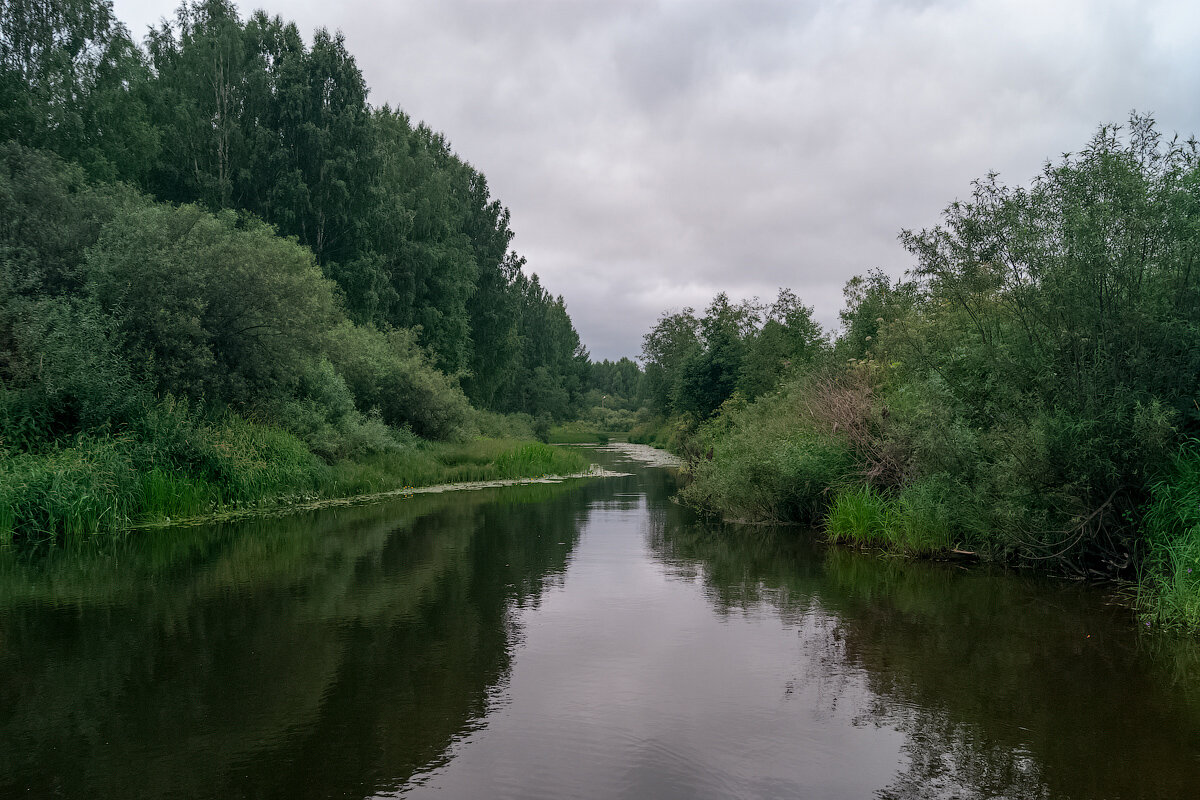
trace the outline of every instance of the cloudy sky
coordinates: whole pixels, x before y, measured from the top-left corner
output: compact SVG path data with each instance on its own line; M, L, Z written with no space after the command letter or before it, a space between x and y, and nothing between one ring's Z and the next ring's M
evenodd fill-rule
M366 78L374 105L392 104L446 133L458 153L487 175L494 194L512 210L516 248L552 292L563 294L581 336L595 359L639 354L641 336L664 310L704 306L715 292L770 298L783 285L796 290L828 328L835 325L844 281L875 266L899 276L912 262L895 240L899 229L929 227L948 203L969 193L971 180L996 169L1008 183L1028 182L1047 158L1082 147L1100 123L1123 121L1132 109L1153 113L1165 131L1200 135L1200 4L1190 0L965 0L844 1L767 0L342 0L338 2L264 0L240 4L243 15L259 7L296 21L307 36L318 26L342 30ZM137 34L173 11L175 0L114 0L117 15Z

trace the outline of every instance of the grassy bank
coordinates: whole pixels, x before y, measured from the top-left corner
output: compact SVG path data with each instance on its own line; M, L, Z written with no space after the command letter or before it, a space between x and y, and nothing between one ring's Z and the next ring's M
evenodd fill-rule
M79 436L70 444L35 453L16 454L0 460L0 541L37 541L75 535L109 533L138 523L203 516L225 510L276 507L304 501L346 497L445 483L577 473L588 468L588 461L578 452L515 439L482 439L461 443L412 441L405 445L329 463L313 453L299 438L274 426L253 423L233 416L216 423L158 432L159 437L129 433L117 436Z
M628 431L611 431L600 429L583 421L574 421L555 426L550 429L547 439L552 444L607 444L611 439L624 440L628 435Z
M1200 633L1200 442L1193 442L1173 460L1171 468L1163 478L1152 486L1152 498L1148 506L1145 523L1148 551L1139 574L1138 602L1147 622L1153 626L1178 627Z
M1030 502L1021 503L990 475L940 472L892 480L875 466L888 457L886 442L877 440L864 450L844 425L836 426L823 418L826 405L813 405L811 386L799 384L753 403L733 405L697 429L681 446L689 456L684 469L691 479L681 491L681 499L696 508L738 521L799 523L821 528L831 541L917 558L936 558L967 550L985 560L1080 577L1055 559L1087 533L1088 518L1058 532L1055 549L1033 549ZM1200 442L1190 441L1158 471L1158 478L1150 483L1148 501L1126 524L1134 526L1142 550L1129 571L1108 576L1130 581L1141 622L1154 629L1176 629L1200 634Z

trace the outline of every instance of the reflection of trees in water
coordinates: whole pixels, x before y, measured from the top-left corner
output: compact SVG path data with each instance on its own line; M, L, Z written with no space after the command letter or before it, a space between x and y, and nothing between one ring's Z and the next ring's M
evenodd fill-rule
M115 797L360 796L395 786L443 757L449 743L478 722L508 673L516 633L510 610L514 604L533 604L558 579L577 540L580 499L576 486L540 486L412 499L401 503L317 513L208 529L180 529L136 535L82 552L56 552L33 559L5 553L0 561L0 741L0 795Z
M678 576L700 575L714 608L722 614L768 607L796 626L808 649L801 680L819 687L822 702L850 713L856 724L888 726L904 733L908 765L878 796L886 798L1105 798L1192 798L1200 781L1200 705L1195 672L1181 684L1168 679L1163 668L1196 663L1196 643L1178 643L1166 652L1147 653L1124 610L1104 605L1104 595L1092 589L944 565L886 559L819 545L801 530L695 524L666 508L648 534L652 549ZM862 701L860 674L875 701Z

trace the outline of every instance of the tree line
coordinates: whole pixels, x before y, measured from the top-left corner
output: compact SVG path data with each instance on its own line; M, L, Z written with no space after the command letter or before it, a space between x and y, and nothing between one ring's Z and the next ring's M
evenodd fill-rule
M1147 619L1200 626L1200 360L1200 154L1195 140L1164 137L1149 117L1135 116L1128 126L1105 126L1081 149L1050 163L1026 186L1008 186L992 174L974 183L970 198L949 205L939 226L899 235L916 264L900 281L875 270L847 283L840 332L831 342L821 335L802 306L782 302L764 317L761 307L718 296L702 316L690 311L665 315L645 337L644 357L654 405L668 422L657 433L689 453L692 480L683 495L698 506L744 519L785 520L822 525L833 538L916 553L972 552L980 557L1085 576L1137 578Z
M370 106L365 81L342 37L319 28L307 44L294 24L260 11L243 20L228 0L183 3L173 19L151 30L140 47L103 0L68 0L59 4L17 0L0 11L0 138L51 153L76 166L89 186L128 185L159 202L196 207L212 214L229 209L269 224L275 233L308 249L348 321L383 332L408 328L438 370L454 377L472 403L487 409L567 416L584 386L588 359L562 303L523 271L524 260L510 249L509 211L491 195L485 176L454 153L445 137L394 108Z
M550 293L513 249L509 211L492 195L485 176L453 151L446 137L389 106L371 105L366 84L342 36L319 28L307 42L294 24L258 11L244 19L229 0L188 1L138 43L115 17L110 0L14 0L0 4L0 539L117 527L132 520L284 498L372 491L464 472L460 464L496 448L453 452L446 464L412 454L427 440L465 441L480 435L526 437L578 412L589 387L591 363L560 297ZM540 451L525 458L530 470L550 456Z

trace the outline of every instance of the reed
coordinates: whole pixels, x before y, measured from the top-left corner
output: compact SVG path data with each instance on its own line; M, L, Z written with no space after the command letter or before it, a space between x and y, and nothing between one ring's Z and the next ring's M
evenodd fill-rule
M275 508L297 502L361 495L436 484L578 473L587 470L588 462L579 451L512 439L482 439L460 443L423 443L328 464L309 450L299 438L276 427L229 416L206 425L161 419L139 436L77 437L71 444L40 453L22 454L0 460L0 542L35 541L113 532L141 522L177 521L235 509Z

